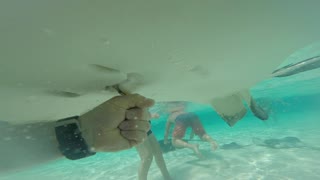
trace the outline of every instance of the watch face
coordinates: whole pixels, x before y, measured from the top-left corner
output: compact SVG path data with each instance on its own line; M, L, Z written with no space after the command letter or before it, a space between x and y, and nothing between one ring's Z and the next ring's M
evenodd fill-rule
M55 129L56 135L56 137L59 143L59 148L61 152L64 156L69 159L74 160L82 158L93 155L96 153L90 151L89 147L82 136L79 128L77 120L73 118L74 119L66 119L58 121L58 124Z
M79 116L72 116L74 117L70 117L56 121L56 127L61 126L68 124L75 124L79 126L77 127L80 127L79 124L78 120Z

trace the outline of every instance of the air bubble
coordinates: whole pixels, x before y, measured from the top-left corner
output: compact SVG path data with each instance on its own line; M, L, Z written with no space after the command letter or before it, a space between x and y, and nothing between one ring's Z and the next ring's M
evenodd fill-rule
M48 28L43 28L42 31L44 33L48 36L52 36L54 33L54 31L52 29Z
M101 38L101 41L104 46L109 46L111 43L109 39L105 38Z
M20 82L21 83L17 83L18 88L19 87L23 87L24 85L24 84Z
M10 137L4 137L3 140L5 141L9 141L13 139Z

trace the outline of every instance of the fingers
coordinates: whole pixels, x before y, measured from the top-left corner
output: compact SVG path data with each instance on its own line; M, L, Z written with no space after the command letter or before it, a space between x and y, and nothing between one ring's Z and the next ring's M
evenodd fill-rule
M116 104L116 105L121 107L125 109L128 109L136 107L139 108L143 109L148 108L154 105L154 100L147 98L137 94L128 94L130 95L117 96L111 99L110 98L110 103Z
M135 108L126 111L126 118L127 120L121 122L119 126L120 132L123 137L128 141L131 147L139 144L143 142L147 137L147 133L150 129L150 123L147 121L149 120L151 116L149 112L145 110Z
M131 120L147 120L147 121L151 119L151 113L150 115L149 111L137 108L132 108L134 109L130 109L126 111L126 119Z
M119 126L119 129L122 131L141 131L146 133L147 132L150 130L150 123L148 121L134 120L127 120L123 121Z
M104 136L100 136L95 139L95 151L98 152L115 152L123 150L129 149L139 143L133 140L128 140L126 136L125 138L121 133L120 131L113 131L111 132L110 132Z
M143 131L121 131L121 135L129 141L131 146L132 146L142 143L147 137L147 133Z

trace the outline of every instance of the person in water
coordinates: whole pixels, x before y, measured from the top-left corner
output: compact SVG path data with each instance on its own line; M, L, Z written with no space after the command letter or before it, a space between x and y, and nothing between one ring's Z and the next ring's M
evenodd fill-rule
M199 158L202 156L199 150L199 145L197 144L190 144L183 140L184 135L185 137L186 129L190 127L192 128L192 132L190 136L191 140L194 134L200 137L201 141L202 140L210 143L211 145L212 150L215 150L218 146L214 139L209 136L204 129L203 126L200 121L199 117L195 114L191 112L186 112L184 106L180 106L173 110L172 110L170 115L168 119L167 120L164 139L164 143L167 144L168 142L168 137L170 129L172 124L175 124L172 135L172 143L174 147L179 148L188 148L192 150Z
M141 161L138 173L138 179L141 180L147 180L147 176L154 156L155 160L155 161L161 172L165 180L170 180L171 178L167 169L160 146L155 136L151 130L151 128L147 133L147 137L144 142L139 145L135 146L139 154ZM158 114L153 114L151 118L156 119L160 117Z

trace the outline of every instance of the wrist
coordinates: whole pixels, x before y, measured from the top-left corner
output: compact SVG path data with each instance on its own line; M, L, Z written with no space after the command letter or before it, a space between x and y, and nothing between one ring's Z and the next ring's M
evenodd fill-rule
M78 116L74 116L56 121L55 132L57 140L59 144L59 149L62 154L67 158L73 160L75 160L87 157L95 154L95 153L90 146L87 141L88 138L85 131L83 132L81 128L79 118Z
M79 121L80 131L82 135L82 136L86 142L89 147L89 148L94 149L96 149L93 138L91 129L90 124L89 125L90 119L88 117L84 116L79 116L78 121Z
M87 114L82 115L78 118L81 134L82 132L82 136L86 142L90 150L96 152L101 152L105 151L105 147L108 142L109 141L100 141L101 137L107 137L112 136L109 131L104 129L100 129L101 127L99 129L95 129L93 125L93 121L94 122L91 116L87 113Z

